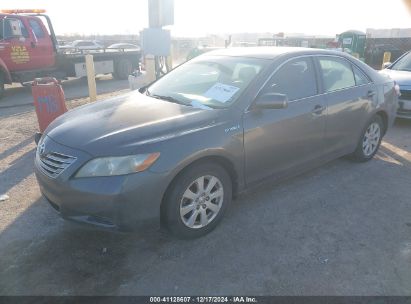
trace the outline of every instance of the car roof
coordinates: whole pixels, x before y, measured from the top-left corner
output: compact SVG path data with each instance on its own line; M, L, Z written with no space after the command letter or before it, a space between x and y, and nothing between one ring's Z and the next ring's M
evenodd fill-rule
M269 59L273 59L281 55L287 54L300 55L319 55L336 54L341 56L345 56L345 53L329 50L315 49L311 48L291 47L232 47L228 48L211 51L205 55L226 56L247 57L254 58Z
M283 56L291 57L295 57L307 55L332 55L345 58L358 67L364 72L376 83L382 83L386 82L386 77L384 77L378 73L372 68L363 62L346 53L339 51L319 49L295 47L232 47L204 53L198 57L207 56L217 56L240 57L244 57L262 59L273 60Z

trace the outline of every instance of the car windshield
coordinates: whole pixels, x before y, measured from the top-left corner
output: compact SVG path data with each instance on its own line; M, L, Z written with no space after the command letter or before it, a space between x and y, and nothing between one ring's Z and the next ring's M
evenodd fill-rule
M225 108L234 103L242 93L263 69L269 64L270 60L253 58L221 56L201 56L182 65L164 76L147 89L147 94L154 97L170 101L188 105L211 108Z
M393 70L411 71L411 52L410 52L397 61L391 68Z

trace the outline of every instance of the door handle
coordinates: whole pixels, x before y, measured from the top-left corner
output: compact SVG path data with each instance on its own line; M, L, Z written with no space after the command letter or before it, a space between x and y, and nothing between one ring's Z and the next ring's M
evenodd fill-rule
M375 96L376 94L376 92L371 90L369 92L368 90L367 97L370 98L371 98Z
M311 111L312 115L318 115L322 114L325 109L325 107L321 105L316 105L312 111L312 113Z

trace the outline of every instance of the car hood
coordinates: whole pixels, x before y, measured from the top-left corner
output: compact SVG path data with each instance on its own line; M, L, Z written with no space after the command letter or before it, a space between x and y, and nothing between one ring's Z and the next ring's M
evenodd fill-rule
M409 89L411 89L411 72L405 71L401 71L389 69L385 69L380 72L390 77L391 79L395 80L398 85L402 88Z
M107 155L114 155L137 151L138 147L171 139L171 138L215 126L220 124L217 120L219 109L201 109L160 100L138 93L132 93L127 95L104 101L98 101L93 104L85 105L70 111L56 119L46 130L46 134L55 141L66 146L84 151L94 156Z

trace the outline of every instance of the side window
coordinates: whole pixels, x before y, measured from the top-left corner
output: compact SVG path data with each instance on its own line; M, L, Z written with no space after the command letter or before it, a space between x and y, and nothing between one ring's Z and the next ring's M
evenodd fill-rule
M355 81L357 86L364 85L370 83L369 79L368 78L358 67L354 66L353 67L354 74L355 78Z
M262 91L263 94L270 93L278 93L287 95L289 101L291 101L316 95L318 92L314 66L310 58L304 58L300 59L296 59L289 62L282 66L272 77Z
M32 29L34 33L37 38L44 38L45 36L45 34L42 27L38 21L34 19L30 19L29 22L30 26Z
M27 29L21 21L22 20L11 18L6 18L8 19L3 19L3 25L4 29L2 31L2 35L4 30L4 39L15 38L23 37L28 39L29 35Z
M20 25L22 34L25 38L29 38L29 34L28 31L25 26L22 22L23 21L19 20Z
M323 76L324 84L324 88L326 92L330 92L347 88L354 87L356 84L351 64L343 59L335 58L320 58L319 61Z
M29 38L29 34L28 31L25 26L20 19L19 22L21 30L23 37L28 38Z

